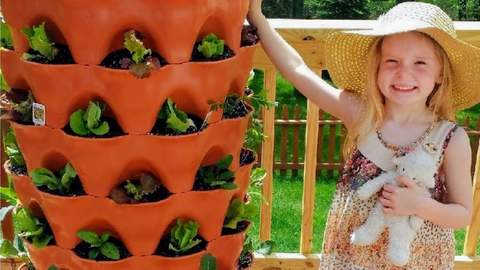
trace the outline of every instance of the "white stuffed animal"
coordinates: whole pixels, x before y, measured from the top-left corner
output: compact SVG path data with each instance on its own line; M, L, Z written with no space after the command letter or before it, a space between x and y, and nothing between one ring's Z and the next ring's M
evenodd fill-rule
M395 266L403 266L408 263L410 255L410 246L417 232L423 224L423 220L417 216L403 216L385 215L382 211L382 205L378 200L375 205L369 213L366 222L351 234L351 243L363 246L370 245L376 242L382 233L384 228L388 228L389 236L389 244L387 253L387 257ZM387 172L367 182L358 189L358 195L360 199L366 200L381 189L385 184L398 185L394 178L400 175L405 175L409 177L418 185L426 189L435 187L435 180L434 176L437 170L436 163L432 154L428 153L420 147L402 157L394 157L392 162L396 165L396 170Z

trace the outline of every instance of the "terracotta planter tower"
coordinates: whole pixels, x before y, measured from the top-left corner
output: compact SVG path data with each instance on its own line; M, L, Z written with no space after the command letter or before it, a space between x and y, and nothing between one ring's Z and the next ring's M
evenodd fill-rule
M257 43L244 43L241 37L247 27L243 25L248 9L249 0L88 0L80 1L58 0L1 0L2 12L11 34L14 48L1 50L2 73L9 88L25 93L29 90L35 101L32 123L12 117L9 121L25 163L26 171L20 173L8 160L4 167L14 180L14 186L22 204L50 228L54 238L43 248L38 248L26 240L31 259L37 270L45 270L52 265L64 270L125 270L140 269L197 270L213 256L218 270L236 270L249 222L239 223L239 227L229 231L224 226L229 207L235 199L244 200L254 159L252 152L242 146L253 109L242 99ZM103 253L107 248L97 247L97 256L88 253L93 247L78 235L83 230L100 236L108 231L109 241L118 247L119 259L110 259ZM53 45L54 60L46 61L33 46L38 40L28 37L27 28L39 31L43 27ZM191 242L198 242L191 250L178 251L170 248L172 235L186 228L189 222L197 233ZM74 170L69 185L55 189L44 180L49 170L59 181L67 180L70 169ZM148 52L139 56L126 46L128 38L143 46ZM223 49L209 57L212 44ZM245 113L234 115L242 107Z

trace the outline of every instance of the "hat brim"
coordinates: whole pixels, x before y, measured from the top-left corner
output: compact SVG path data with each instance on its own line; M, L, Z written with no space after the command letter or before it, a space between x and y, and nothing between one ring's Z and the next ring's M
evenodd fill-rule
M388 28L381 28L369 30L351 31L340 31L332 33L327 39L326 46L326 58L327 68L333 81L339 88L355 92L362 95L365 94L366 84L366 75L368 51L376 38L382 36L411 31L417 31L425 33L437 41L446 53L450 61L453 72L453 78L452 107L454 111L462 110L472 106L480 102L480 49L453 37L440 29L433 27L426 23L419 21L404 21L395 25L390 24Z

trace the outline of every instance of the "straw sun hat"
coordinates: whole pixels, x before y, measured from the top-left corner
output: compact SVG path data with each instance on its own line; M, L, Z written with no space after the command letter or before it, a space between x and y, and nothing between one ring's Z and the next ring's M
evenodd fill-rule
M449 16L436 6L431 4L416 2L404 2L394 7L385 14L379 17L377 24L372 30L344 31L335 32L328 37L326 43L326 60L330 75L337 87L359 93L364 94L366 86L365 79L368 49L376 37L414 30L425 33L437 41L445 51L451 63L453 71L453 83L452 106L455 111L471 107L480 101L480 49L457 39L453 23Z

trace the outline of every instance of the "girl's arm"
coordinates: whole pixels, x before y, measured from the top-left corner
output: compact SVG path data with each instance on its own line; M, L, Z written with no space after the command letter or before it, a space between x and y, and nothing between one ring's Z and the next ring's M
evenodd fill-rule
M357 95L347 91L342 91L335 88L330 85L309 69L299 54L271 27L266 18L261 11L261 0L250 0L250 9L247 18L250 24L258 28L258 35L261 41L261 44L267 55L283 77L297 88L304 95L322 109L332 114L342 120L348 129L358 117L358 112L360 104L360 100Z
M447 191L447 202L444 204L424 195L424 191L419 187L410 179L406 177L400 177L396 180L407 188L396 187L388 185L384 186L384 190L380 199L381 203L385 206L383 213L397 215L416 215L435 224L445 228L458 229L464 228L471 223L473 203L472 192L472 180L470 175L471 157L471 149L468 136L464 130L459 127L453 135L444 156L443 167Z

